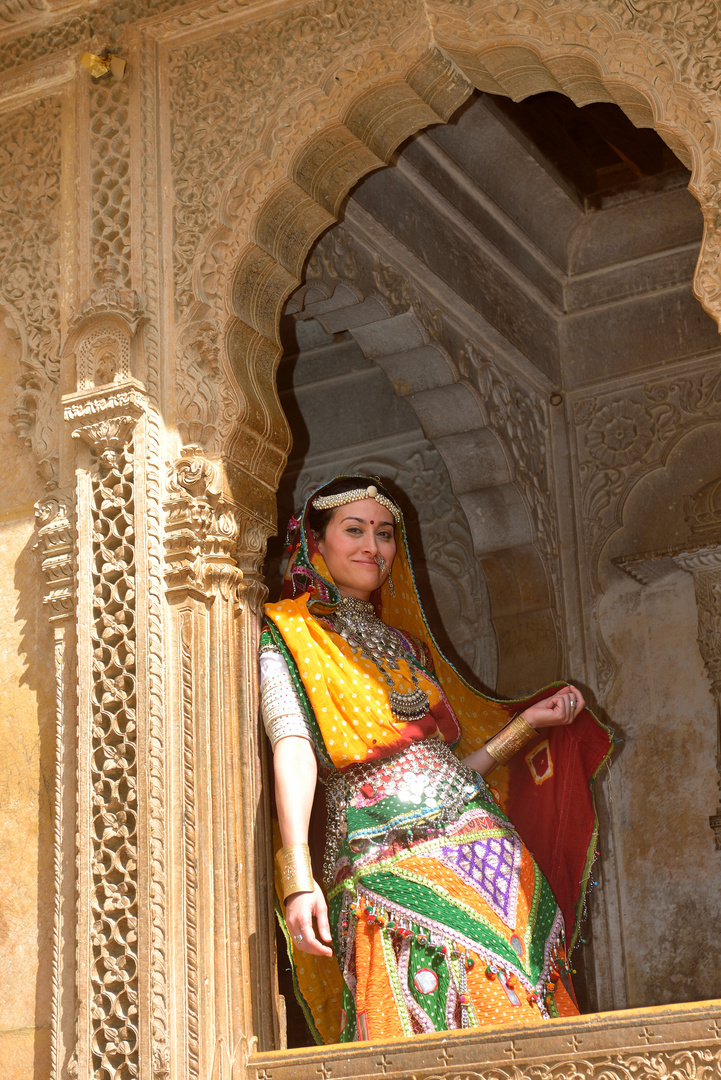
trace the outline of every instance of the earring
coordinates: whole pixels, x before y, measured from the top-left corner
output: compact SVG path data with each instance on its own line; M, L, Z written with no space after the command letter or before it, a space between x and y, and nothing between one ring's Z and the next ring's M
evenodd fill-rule
M390 595L395 597L395 591L390 569L387 564L383 556L379 554L376 558L376 560L381 571L387 571L387 578L389 586Z

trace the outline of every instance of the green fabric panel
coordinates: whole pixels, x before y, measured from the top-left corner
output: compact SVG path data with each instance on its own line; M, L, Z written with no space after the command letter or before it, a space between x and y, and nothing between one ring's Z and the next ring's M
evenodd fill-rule
M445 957L436 955L428 948L413 941L411 945L408 972L408 985L410 993L432 1020L436 1030L445 1030L447 1026L446 1017L446 1006L450 985L450 975ZM437 989L431 994L422 994L416 987L413 980L416 972L422 968L429 968L434 971L439 980Z
M409 804L394 796L389 796L371 805L360 807L349 806L346 812L346 818L349 840L356 837L371 837L398 828L411 827L413 823L421 818L434 828L439 820L431 817L432 809L424 805ZM473 809L483 809L503 821L508 822L508 818L491 797L485 797L485 793L482 789L464 804L461 814Z
M346 1014L346 1023L344 1028L340 1035L339 1041L343 1043L355 1041L357 1022L355 1000L352 992L344 980L343 987L343 1002L342 1006Z

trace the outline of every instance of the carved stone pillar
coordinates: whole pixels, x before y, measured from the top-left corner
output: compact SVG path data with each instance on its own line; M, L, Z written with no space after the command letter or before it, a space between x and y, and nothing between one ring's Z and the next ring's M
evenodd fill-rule
M74 510L68 497L54 490L35 505L38 525L38 547L47 588L43 601L53 630L54 640L55 706L54 849L54 875L56 884L53 927L51 1067L51 1080L63 1074L66 1063L73 1053L75 1006L72 994L67 991L67 977L74 967L74 903L73 870L75 859L75 786L72 779L75 773L76 753L74 734L76 709L72 689L75 683L75 537L72 522Z
M167 803L173 816L176 915L185 927L186 942L181 960L187 1007L177 1035L186 1055L185 1077L236 1077L254 1045L277 1046L281 1037L273 968L273 919L264 867L269 863L268 811L262 791L255 669L259 612L265 592L259 574L268 528L239 506L226 491L223 466L204 457L200 447L187 447L169 471L166 511L166 583L170 607L168 707L177 748Z
M78 774L77 987L78 1001L77 1068L78 1076L138 1077L142 1044L147 1044L149 1033L141 1023L139 1004L149 988L141 986L139 942L147 941L148 889L141 900L141 879L148 852L141 849L139 818L148 819L147 757L148 735L139 683L145 673L137 658L144 639L138 624L137 536L136 440L147 404L138 388L125 387L115 393L80 395L64 409L74 437L80 441L77 500L79 562L77 638L78 685L77 764Z

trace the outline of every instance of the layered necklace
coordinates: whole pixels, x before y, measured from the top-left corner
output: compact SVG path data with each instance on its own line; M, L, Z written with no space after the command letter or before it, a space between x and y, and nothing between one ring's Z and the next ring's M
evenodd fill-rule
M404 721L418 720L428 713L430 706L428 696L420 686L415 671L399 638L376 614L372 603L352 597L342 597L335 611L327 620L334 631L344 638L351 648L354 655L370 660L374 663L389 687L389 702L392 714L398 719ZM397 661L400 657L406 659L407 665L414 688L409 692L397 690L391 672L399 670Z

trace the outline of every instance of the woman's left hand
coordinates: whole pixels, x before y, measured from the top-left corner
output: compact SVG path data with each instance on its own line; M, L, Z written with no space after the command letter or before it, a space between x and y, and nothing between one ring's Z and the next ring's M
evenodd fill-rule
M554 726L570 725L585 706L585 700L580 692L576 687L568 685L550 697L537 702L523 710L522 715L529 725L536 729Z

